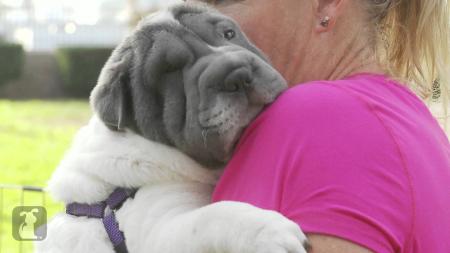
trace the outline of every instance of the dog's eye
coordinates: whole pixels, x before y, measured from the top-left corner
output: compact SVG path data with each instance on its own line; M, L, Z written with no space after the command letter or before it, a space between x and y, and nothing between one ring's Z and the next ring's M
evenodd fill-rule
M227 82L229 83L225 83L224 87L224 91L231 92L235 92L239 90L239 85L234 82Z
M232 29L228 29L226 30L225 30L223 35L225 39L229 40L233 39L236 35L235 31Z
M203 0L203 2L205 2L209 4L216 5L220 5L228 1L226 0Z

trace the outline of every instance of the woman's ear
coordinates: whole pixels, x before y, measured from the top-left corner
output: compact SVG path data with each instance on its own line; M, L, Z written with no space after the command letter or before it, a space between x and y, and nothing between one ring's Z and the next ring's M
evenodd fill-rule
M313 0L313 7L314 15L316 18L315 32L321 33L329 31L333 29L336 24L337 19L339 18L343 9L343 5L349 0Z

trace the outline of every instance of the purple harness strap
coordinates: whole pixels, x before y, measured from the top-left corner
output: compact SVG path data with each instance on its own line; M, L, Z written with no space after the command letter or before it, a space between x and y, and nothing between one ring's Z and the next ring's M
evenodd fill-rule
M115 217L115 210L116 212L129 197L133 198L136 191L135 189L116 188L108 197L105 201L93 204L71 203L66 206L66 213L76 216L81 217L97 218L102 219L103 224L108 236L114 247L115 253L128 253L123 232L119 229L119 225Z

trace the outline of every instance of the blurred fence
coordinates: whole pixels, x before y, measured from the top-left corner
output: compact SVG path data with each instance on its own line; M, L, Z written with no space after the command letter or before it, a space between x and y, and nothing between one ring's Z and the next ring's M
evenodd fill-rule
M31 252L33 246L31 241L22 241L13 239L13 229L12 214L14 207L29 206L39 206L45 208L47 208L46 193L43 188L34 186L14 185L10 185L0 184L0 253L8 253L17 252L21 253L26 252Z

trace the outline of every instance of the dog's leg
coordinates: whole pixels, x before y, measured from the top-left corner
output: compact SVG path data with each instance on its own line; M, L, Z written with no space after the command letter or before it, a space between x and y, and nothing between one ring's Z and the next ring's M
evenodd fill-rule
M236 202L218 202L172 218L165 221L161 221L155 229L148 235L144 252L157 253L237 253L241 252L252 253L305 253L306 237L296 224L276 212L260 209L247 204Z

